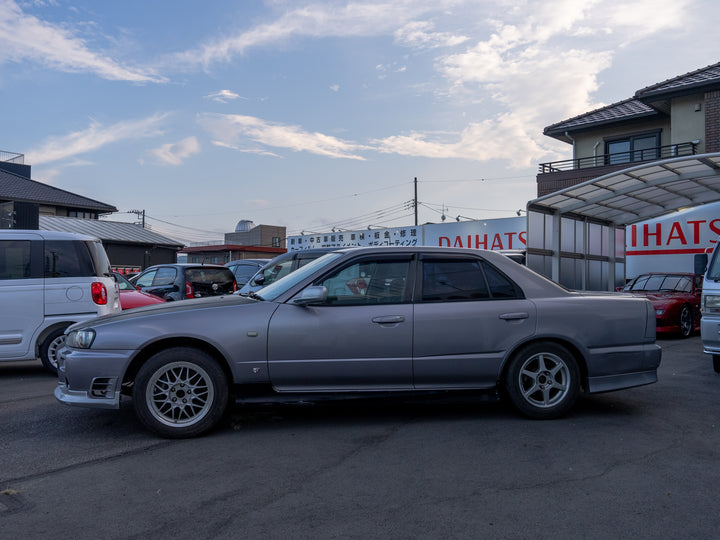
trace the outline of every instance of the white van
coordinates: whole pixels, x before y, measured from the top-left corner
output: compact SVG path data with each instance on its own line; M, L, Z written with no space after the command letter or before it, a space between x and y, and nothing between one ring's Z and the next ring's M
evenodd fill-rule
M56 355L64 342L64 331L71 324L98 316L121 311L118 286L112 274L108 258L101 243L97 238L64 232L29 230L0 230L0 361L34 360L40 357L45 367L52 372L56 372Z
M712 355L714 372L720 373L720 242L717 242L704 273L701 303L701 336L704 352ZM696 267L703 262L707 263L707 255L696 255Z

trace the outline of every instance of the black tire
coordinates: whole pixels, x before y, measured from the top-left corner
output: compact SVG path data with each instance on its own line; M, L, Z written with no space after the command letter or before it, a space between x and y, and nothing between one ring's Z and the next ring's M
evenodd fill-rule
M211 356L200 350L188 347L176 347L156 353L140 368L135 381L132 398L136 415L145 427L163 437L170 438L185 438L197 436L213 428L221 419L227 407L229 391L227 379L222 369Z
M681 336L684 338L691 337L693 330L693 320L692 311L689 305L685 304L682 308L680 313L678 322Z
M517 351L510 360L505 379L505 391L517 410L527 417L535 419L549 419L561 417L571 409L577 398L580 388L580 373L577 362L572 354L563 346L550 342L538 342L526 346Z
M713 368L715 372L716 373L720 373L720 355L714 355L716 354L712 355L713 363Z
M54 374L57 374L57 354L64 344L65 340L64 331L66 329L62 328L54 331L47 336L40 346L39 352L42 363L46 370Z

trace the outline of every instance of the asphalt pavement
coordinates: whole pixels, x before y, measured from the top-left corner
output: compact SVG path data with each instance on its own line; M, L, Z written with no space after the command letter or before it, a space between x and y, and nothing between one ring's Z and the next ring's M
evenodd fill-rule
M569 417L549 422L523 419L506 403L436 401L356 403L234 409L221 428L200 439L172 441L157 438L142 429L126 401L119 412L66 407L53 399L54 378L44 373L39 363L0 364L0 538L284 538L715 538L719 535L720 437L720 375L713 373L710 357L703 355L699 336L688 339L662 339L663 359L657 384L606 394L582 397Z

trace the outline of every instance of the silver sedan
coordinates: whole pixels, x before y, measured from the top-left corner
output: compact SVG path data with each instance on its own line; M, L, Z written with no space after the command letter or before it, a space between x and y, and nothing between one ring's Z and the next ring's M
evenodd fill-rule
M122 395L130 396L140 422L165 438L201 435L218 423L232 398L240 402L310 400L316 398L502 390L522 415L539 419L560 417L570 410L580 392L595 393L655 383L662 352L655 342L655 311L647 299L608 293L581 293L569 291L498 253L445 248L358 248L331 252L247 298L234 295L158 305L100 318L71 327L59 359L59 384L54 394L63 404L118 409Z

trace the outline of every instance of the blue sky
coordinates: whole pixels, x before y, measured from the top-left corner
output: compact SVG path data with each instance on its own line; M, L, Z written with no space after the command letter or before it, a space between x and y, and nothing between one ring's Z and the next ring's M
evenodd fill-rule
M144 209L151 229L188 242L220 239L242 219L287 226L288 234L372 225L412 225L413 178L418 177L419 222L438 222L442 213L480 219L511 216L536 194L535 177L538 163L571 157L571 147L541 135L544 126L632 96L636 89L718 62L720 4L713 0L643 0L620 3L601 0L486 1L482 0L294 1L287 0L115 2L49 0L27 1L0 0L0 85L2 120L0 149L25 154L34 179L114 205L122 212L112 218L129 222L138 219L127 210Z

